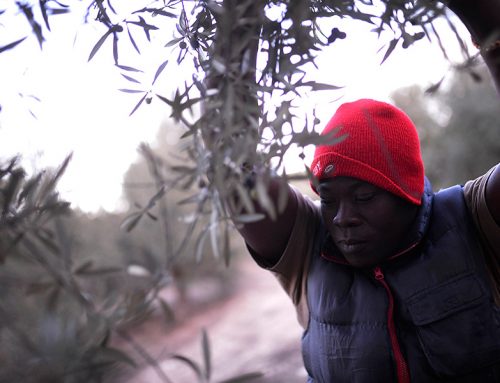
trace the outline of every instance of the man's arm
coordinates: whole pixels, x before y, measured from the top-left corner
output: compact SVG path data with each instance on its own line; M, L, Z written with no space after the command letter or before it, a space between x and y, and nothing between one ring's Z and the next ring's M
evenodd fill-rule
M469 31L474 42L479 46L481 54L490 72L499 93L500 93L500 0L451 0L447 5L460 19ZM485 191L486 203L491 214L496 223L500 226L500 166L497 166L489 178Z
M490 176L486 185L486 192L485 190L486 198L486 203L491 215L499 227L500 225L500 165L498 165Z
M285 250L289 240L294 225L297 212L297 197L289 185L283 185L281 180L275 178L270 181L268 189L269 196L276 207L280 193L286 193L286 206L283 212L279 213L274 221L261 206L257 205L255 210L266 215L264 219L251 223L246 224L238 228L238 230L252 250L261 258L267 266L272 266L277 262Z

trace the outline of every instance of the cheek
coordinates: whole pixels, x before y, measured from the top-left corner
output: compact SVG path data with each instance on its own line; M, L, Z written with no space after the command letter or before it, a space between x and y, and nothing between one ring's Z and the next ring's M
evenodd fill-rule
M321 210L321 215L324 223L326 227L330 228L331 225L335 215L335 212L331 209L326 208L322 207Z
M377 236L384 245L390 247L397 247L402 240L407 234L413 220L411 215L404 214L405 211L404 207L392 205L389 205L380 210L377 221L372 219L371 223L371 227L377 232Z

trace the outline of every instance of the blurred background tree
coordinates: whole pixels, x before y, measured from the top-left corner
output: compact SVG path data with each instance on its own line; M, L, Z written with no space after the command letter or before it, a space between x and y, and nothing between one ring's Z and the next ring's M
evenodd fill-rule
M455 71L438 93L428 94L422 89L416 86L399 90L392 95L396 104L408 113L415 123L419 131L426 173L436 190L458 183L462 184L479 176L498 163L500 156L500 109L498 105L498 98L485 67L479 66L473 72Z

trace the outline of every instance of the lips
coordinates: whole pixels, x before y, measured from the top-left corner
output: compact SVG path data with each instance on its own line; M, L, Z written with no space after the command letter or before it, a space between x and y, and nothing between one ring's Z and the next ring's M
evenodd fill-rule
M354 239L343 239L338 241L337 242L337 246L342 253L345 254L353 254L361 252L365 247L367 242L365 241Z

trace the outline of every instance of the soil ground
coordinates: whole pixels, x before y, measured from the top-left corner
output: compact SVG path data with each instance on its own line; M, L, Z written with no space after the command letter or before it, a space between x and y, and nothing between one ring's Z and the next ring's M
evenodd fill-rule
M255 383L302 383L307 380L300 352L300 339L302 331L297 322L294 308L289 299L271 274L258 268L248 256L233 266L238 277L231 294L215 303L200 308L168 330L161 315L156 315L130 332L134 339L153 357L172 383L193 383L198 382L196 375L187 363L171 358L172 354L180 354L202 365L203 359L201 341L203 328L207 331L210 345L212 364L212 377L210 382L219 382L237 375L259 371L264 375L251 381ZM118 382L131 383L163 383L168 381L159 377L153 366L146 363L138 368L122 372Z

